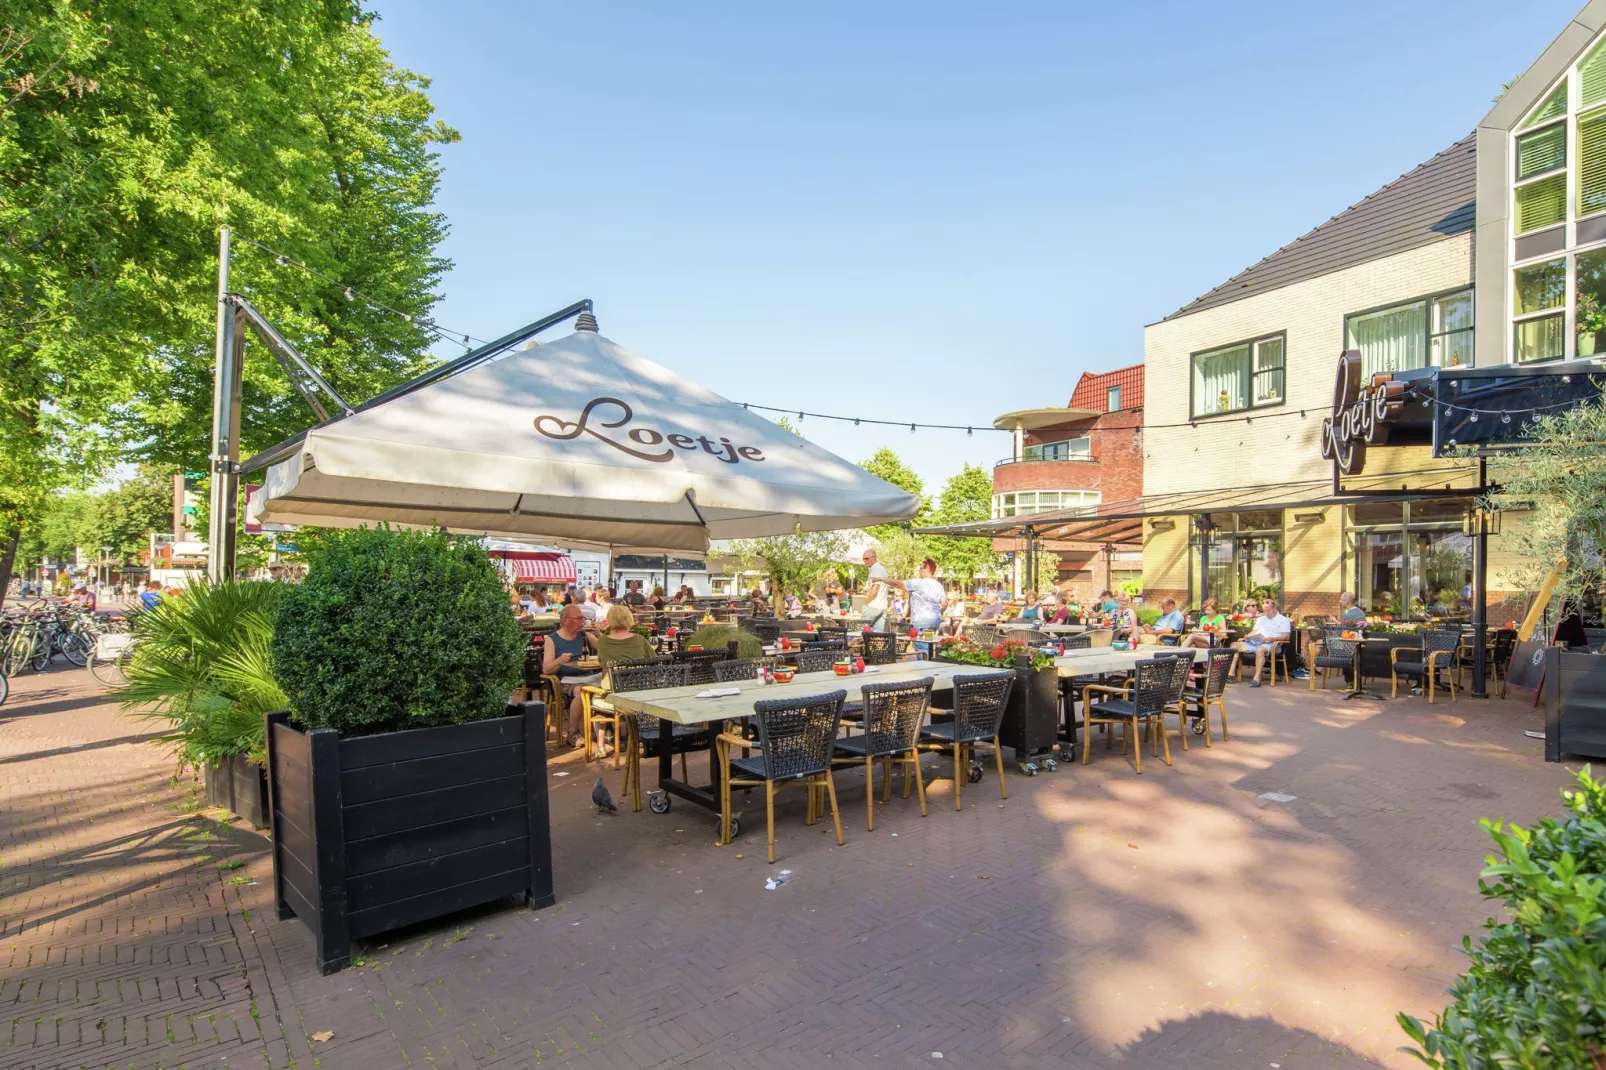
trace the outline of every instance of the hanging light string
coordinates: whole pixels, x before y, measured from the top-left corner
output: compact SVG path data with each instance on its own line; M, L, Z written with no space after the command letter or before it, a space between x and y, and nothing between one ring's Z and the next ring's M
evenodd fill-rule
M470 350L475 344L484 345L485 341L474 337L465 332L454 331L432 322L401 311L315 269L267 245L235 231L233 237L259 249L268 254L276 265L294 267L339 289L346 301L360 300L371 306L395 316L416 327L442 339Z

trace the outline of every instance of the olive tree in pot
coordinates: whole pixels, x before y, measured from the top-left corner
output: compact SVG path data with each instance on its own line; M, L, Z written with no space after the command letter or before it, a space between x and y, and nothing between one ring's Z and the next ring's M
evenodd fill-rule
M267 827L264 714L283 708L287 700L272 676L270 647L274 615L285 587L274 583L196 581L151 609L136 613L131 624L135 643L125 674L126 682L111 692L131 716L165 722L169 729L156 740L173 751L182 770L192 768L205 773L209 803L232 811L258 828Z
M297 916L313 931L322 972L338 970L350 961L350 941L516 894L535 908L553 903L542 703L509 704L522 672L523 641L493 565L480 545L443 534L382 528L333 533L310 553L308 580L288 590L279 607L273 641L274 671L289 700L289 709L269 715L266 742L272 797L275 896L280 917Z

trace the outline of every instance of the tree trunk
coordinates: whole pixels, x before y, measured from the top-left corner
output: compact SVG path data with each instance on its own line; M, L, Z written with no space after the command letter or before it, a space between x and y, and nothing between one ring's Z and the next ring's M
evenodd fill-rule
M8 535L0 536L0 606L3 606L11 577L20 537L20 528L12 528Z

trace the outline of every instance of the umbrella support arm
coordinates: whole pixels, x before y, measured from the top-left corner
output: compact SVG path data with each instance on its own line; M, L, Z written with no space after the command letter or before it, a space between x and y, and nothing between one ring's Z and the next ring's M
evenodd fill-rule
M321 375L273 326L248 300L239 294L231 293L224 300L244 322L250 326L273 355L299 393L321 420L329 420L329 414L312 387L328 396L345 415L351 415L355 412Z

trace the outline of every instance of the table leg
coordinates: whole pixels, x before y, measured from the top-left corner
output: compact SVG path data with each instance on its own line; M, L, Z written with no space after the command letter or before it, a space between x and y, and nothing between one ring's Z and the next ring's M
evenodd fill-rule
M1361 697L1383 700L1383 696L1365 690L1361 673L1361 647L1358 643L1354 649L1352 665L1352 673L1351 690L1343 696L1346 701Z

